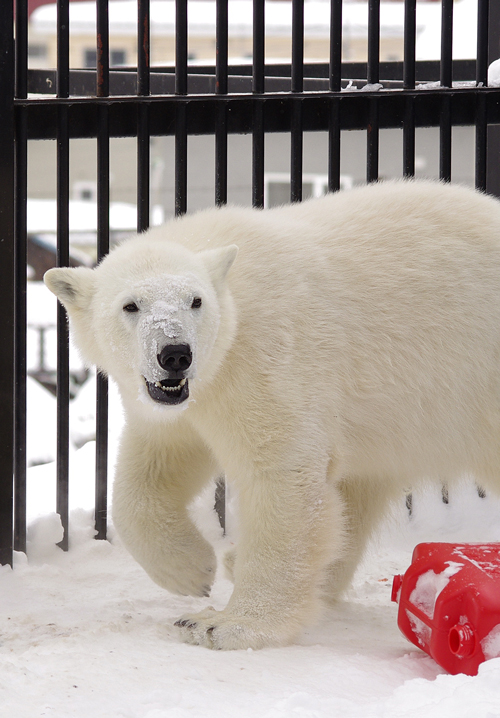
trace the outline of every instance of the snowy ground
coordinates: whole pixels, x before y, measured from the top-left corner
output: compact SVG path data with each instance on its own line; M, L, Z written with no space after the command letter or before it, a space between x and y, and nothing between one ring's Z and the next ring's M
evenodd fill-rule
M372 546L345 603L326 612L319 624L305 630L294 646L258 651L215 652L181 643L172 623L184 612L202 609L208 600L174 597L157 587L123 549L111 530L111 542L98 542L93 539L91 504L92 443L85 446L74 460L72 505L71 522L71 549L66 555L54 545L61 538L58 516L43 509L52 501L53 465L30 469L30 512L38 503L43 514L30 522L28 556L17 555L15 569L0 569L0 718L33 718L40 716L95 718L181 718L194 717L268 718L379 717L390 718L491 718L500 716L500 658L484 663L476 677L446 675L430 658L407 642L396 628L397 606L389 601L392 576L408 568L412 546L422 540L492 540L500 538L500 500L480 499L471 485L451 494L449 506L442 505L438 489L415 497L414 517L408 521L403 500ZM195 517L220 552L231 539L222 539L211 505L213 496L207 493L194 508ZM232 588L222 577L216 583L209 602L217 608L223 607Z
M172 596L155 585L124 550L110 527L110 542L94 541L92 525L94 446L92 440L71 454L70 498L71 512L70 551L65 554L55 545L61 538L60 520L54 513L55 500L54 463L36 466L28 470L28 557L17 554L15 568L0 567L0 718L189 718L430 718L500 718L500 657L482 664L478 677L448 676L434 661L405 640L396 625L397 606L390 601L392 575L406 571L415 543L436 540L483 541L500 540L500 500L479 498L471 483L451 492L449 505L442 504L439 487L415 495L413 519L408 518L403 495L393 515L376 537L344 603L326 611L318 625L307 628L292 647L257 651L215 652L181 643L173 622L183 613L199 610L209 603L221 609L231 593L231 585L219 576L209 600ZM30 445L35 453L44 445L50 455L48 419L53 411L53 399L35 386L28 400L32 426L37 426L38 440ZM71 433L76 447L92 434L93 390L90 382L73 404ZM221 554L231 542L231 535L223 539L212 507L213 495L209 491L192 507L196 521ZM115 451L121 416L112 390L111 431L111 462Z

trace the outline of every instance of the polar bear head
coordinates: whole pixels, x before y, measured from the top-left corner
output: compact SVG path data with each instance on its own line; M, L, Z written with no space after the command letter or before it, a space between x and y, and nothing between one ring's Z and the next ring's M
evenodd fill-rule
M146 406L167 409L185 407L197 384L213 376L231 343L235 329L235 311L226 282L226 276L237 254L235 245L195 253L176 243L139 236L124 243L113 251L93 270L86 268L60 268L48 270L44 278L46 284L67 309L75 341L84 359L115 379L121 391L125 404L141 400Z

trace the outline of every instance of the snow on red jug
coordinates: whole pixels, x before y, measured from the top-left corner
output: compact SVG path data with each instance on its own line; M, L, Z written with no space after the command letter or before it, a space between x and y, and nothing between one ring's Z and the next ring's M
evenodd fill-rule
M426 652L443 668L450 673L476 675L480 664L486 660L500 656L500 543L478 544L422 543L414 549L411 565L404 575L394 576L392 591L392 600L399 604L398 615L398 626L407 639Z

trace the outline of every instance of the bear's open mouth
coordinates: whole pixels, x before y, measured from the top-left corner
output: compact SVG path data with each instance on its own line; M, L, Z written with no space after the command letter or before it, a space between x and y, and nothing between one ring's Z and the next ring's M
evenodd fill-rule
M145 379L149 395L155 402L172 405L179 404L186 400L189 396L189 384L187 378L177 379L170 380L166 379L152 383Z

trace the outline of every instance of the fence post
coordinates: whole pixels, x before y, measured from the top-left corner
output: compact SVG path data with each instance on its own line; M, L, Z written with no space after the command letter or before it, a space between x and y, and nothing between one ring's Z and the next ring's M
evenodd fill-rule
M0 335L2 342L0 353L0 552L0 564L12 564L13 528L14 413L13 409L14 399L14 279L15 275L14 258L14 121L14 93L15 71L13 27L13 2L6 2L3 8L0 29L0 229L0 283L2 303L2 311L0 315Z
M500 197L500 125L489 125L488 130L487 161L486 191L490 194ZM488 63L500 58L500 3L496 0L490 0L489 7L489 12Z

